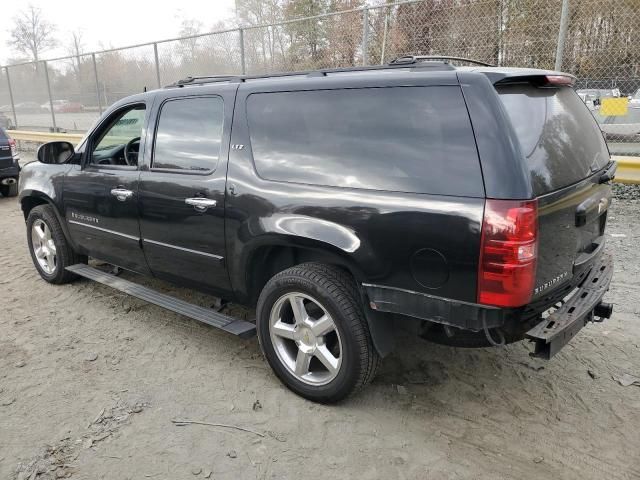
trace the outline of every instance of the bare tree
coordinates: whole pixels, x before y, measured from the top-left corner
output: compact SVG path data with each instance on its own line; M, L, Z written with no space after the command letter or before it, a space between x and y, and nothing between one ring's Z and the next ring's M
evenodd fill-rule
M180 41L183 58L189 62L193 62L197 55L198 39L192 37L201 33L203 27L203 23L197 19L189 18L183 18L180 26L179 35L181 37L190 37Z
M69 54L73 57L71 61L74 72L77 78L79 77L80 73L80 62L81 64L80 56L83 54L85 46L84 42L83 33L81 30L76 30L71 33L71 37L67 45L67 50Z
M249 64L261 71L270 71L276 68L275 60L278 53L283 62L285 53L280 28L267 27L251 30L245 37ZM283 19L283 0L235 0L236 20L240 26L253 25L262 25L275 23Z
M84 41L84 34L82 30L77 30L72 32L67 47L68 52L73 56L78 57L84 53L85 44Z
M27 55L36 62L39 60L41 53L55 46L56 42L54 35L56 29L55 25L46 20L43 16L41 9L30 4L28 7L13 18L14 27L10 32L10 39L7 44L20 53Z

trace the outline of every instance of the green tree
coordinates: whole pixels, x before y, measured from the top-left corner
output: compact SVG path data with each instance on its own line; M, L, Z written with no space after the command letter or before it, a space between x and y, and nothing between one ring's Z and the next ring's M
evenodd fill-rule
M320 64L321 56L323 48L327 45L325 20L317 18L298 22L290 23L286 25L286 30L289 36L292 53L292 57L295 64L309 68L314 68ZM286 0L284 6L284 19L289 20L315 16L327 13L329 6L329 0Z

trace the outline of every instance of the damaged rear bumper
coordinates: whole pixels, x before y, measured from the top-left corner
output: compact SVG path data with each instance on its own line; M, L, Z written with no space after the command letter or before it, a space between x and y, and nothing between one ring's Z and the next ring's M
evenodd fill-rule
M561 306L542 321L526 333L525 338L532 340L535 344L534 356L549 360L580 331L589 321L600 321L611 316L613 308L610 304L603 303L602 299L609 288L613 272L613 258L608 254L602 254L582 283Z
M503 326L506 311L500 308L444 298L420 292L388 286L364 283L363 286L366 291L369 301L369 307L375 311L402 315L453 327L464 330L479 331L485 328L491 328Z

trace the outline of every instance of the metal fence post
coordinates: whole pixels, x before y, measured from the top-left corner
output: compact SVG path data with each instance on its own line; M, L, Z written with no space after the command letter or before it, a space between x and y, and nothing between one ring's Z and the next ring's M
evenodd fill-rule
M102 113L102 104L99 85L99 80L97 68L96 58L95 53L92 53L92 62L93 66L95 83L97 99L98 103L99 110L100 116Z
M367 6L363 10L363 24L362 47L362 65L367 67L368 61L368 51L369 29L369 10Z
M13 94L12 89L9 73L8 67L4 66L6 76L8 89L10 100L11 107L14 121L14 128L18 128L17 116L16 113Z
M57 128L55 115L51 90L49 77L48 70L47 61L43 61L44 71L49 101L51 115L52 119L53 127L53 132L57 131Z
M242 75L246 75L245 51L244 40L244 31L243 27L238 29L239 33L239 39L240 53L241 73Z
M159 57L158 52L158 48L157 43L154 43L153 46L154 50L155 68L156 72L157 88L161 88L160 69Z
M562 6L560 23L556 53L555 64L555 70L560 71L562 67L564 52L568 28L569 10L569 0L562 0Z
M380 65L384 65L385 56L388 31L389 15L389 7L385 7L385 15L383 35L381 50Z

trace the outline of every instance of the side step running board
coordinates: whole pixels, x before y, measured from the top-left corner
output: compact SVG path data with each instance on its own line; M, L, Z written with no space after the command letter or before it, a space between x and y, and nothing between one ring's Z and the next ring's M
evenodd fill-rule
M65 268L69 271L81 276L108 286L158 306L220 329L243 338L250 338L256 335L256 329L253 323L228 316L214 311L173 297L102 271L85 264L76 264Z

